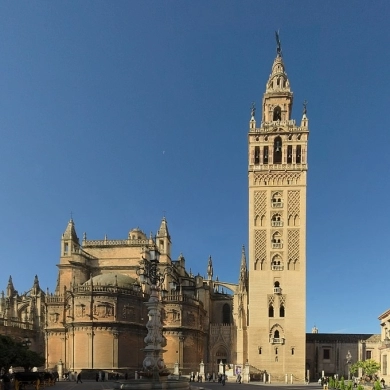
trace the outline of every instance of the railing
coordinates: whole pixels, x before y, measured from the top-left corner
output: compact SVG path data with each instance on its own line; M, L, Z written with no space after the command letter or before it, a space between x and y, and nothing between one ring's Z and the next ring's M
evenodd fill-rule
M83 243L83 247L98 246L141 246L139 245L148 246L149 244L149 240L147 239L132 239L116 240L112 240L104 239L102 240L83 240L82 245Z
M283 338L270 338L270 343L273 344L284 344L285 339Z
M282 208L283 206L283 202L272 202L272 207L275 208Z
M281 288L279 287L274 287L274 294L281 294Z
M11 327L18 328L22 329L33 330L33 325L30 323L21 321L17 319L12 319L0 318L0 326Z
M273 219L271 222L271 226L276 227L281 227L283 226L283 222L281 221L273 221Z
M281 249L282 247L282 243L277 243L273 242L272 244L272 248L275 249Z
M171 295L166 295L162 297L162 302L164 303L181 302L185 302L203 306L203 303L197 299L193 296L191 296L184 294L169 294Z
M275 164L270 163L264 164L259 164L261 163L257 164L252 164L250 165L250 169L255 171L260 170L264 171L277 170L307 170L307 163L303 163Z
M272 265L272 270L277 271L282 271L283 269L283 265Z

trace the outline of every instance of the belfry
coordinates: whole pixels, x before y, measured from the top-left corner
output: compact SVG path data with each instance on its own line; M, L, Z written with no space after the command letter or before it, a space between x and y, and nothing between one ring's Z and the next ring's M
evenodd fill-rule
M249 157L248 171L249 205L249 262L248 266L249 282L247 336L247 345L243 347L243 362L247 358L251 365L271 373L276 381L283 380L285 375L290 375L301 382L305 377L306 267L306 210L307 166L307 144L309 132L305 101L301 122L298 126L292 118L293 95L286 72L278 33L276 33L277 43L277 52L263 97L260 126L256 122L254 105L252 106L248 137Z

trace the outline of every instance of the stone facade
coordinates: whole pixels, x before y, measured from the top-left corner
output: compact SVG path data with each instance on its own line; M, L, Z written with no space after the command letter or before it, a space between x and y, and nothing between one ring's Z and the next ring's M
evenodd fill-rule
M219 363L217 356L221 343L213 334L225 334L228 327L227 347L231 350L231 335L233 331L232 296L221 292L217 282L212 279L213 270L211 257L207 266L207 278L193 275L185 269L185 260L182 255L176 260L171 259L171 241L165 217L155 237L148 237L139 229L132 229L125 240L111 240L106 237L102 240L88 240L85 233L80 244L76 231L74 221L70 220L61 240L61 253L56 291L46 296L47 322L45 328L47 369L54 369L61 359L65 371L104 370L110 372L133 372L142 367L144 340L146 333L147 312L144 304L150 293L150 286L146 284L138 291L141 286L137 270L140 266L140 261L149 262L150 249L157 247L160 253L160 271L168 270L161 291L163 331L167 343L164 358L166 365L171 370L177 362L182 372L198 371L200 361ZM177 284L172 287L172 280Z
M274 380L284 380L286 373L298 381L303 381L305 377L306 275L306 208L308 123L305 109L299 126L291 117L293 97L280 50L274 61L263 98L260 126L257 127L254 106L249 124L249 162L248 166L249 192L249 288L246 316L248 320L243 330L242 362L248 359L251 365L260 370L265 370L273 376Z
M313 332L306 335L306 365L309 376L312 380L316 380L323 376L331 376L338 373L339 378L343 377L346 379L351 377L349 370L349 365L359 361L368 359L372 359L379 362L380 358L379 354L381 345L380 334L334 334ZM361 376L361 371L358 376Z
M378 317L380 324L380 336L379 334L380 341L378 357L377 361L381 364L381 375L385 380L388 385L390 378L390 310L387 310Z

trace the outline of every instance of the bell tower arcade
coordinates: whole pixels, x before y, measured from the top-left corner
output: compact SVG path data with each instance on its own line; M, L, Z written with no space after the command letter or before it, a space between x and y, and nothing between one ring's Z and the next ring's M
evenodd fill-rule
M300 126L291 118L293 102L293 95L284 65L278 32L277 35L277 52L262 100L262 111L260 127L256 125L254 104L252 107L248 138L249 154L248 174L249 182L249 309L247 353L249 364L270 374L274 381L284 381L287 375L288 380L303 381L305 377L306 311L306 210L307 166L307 144L309 132L305 101Z

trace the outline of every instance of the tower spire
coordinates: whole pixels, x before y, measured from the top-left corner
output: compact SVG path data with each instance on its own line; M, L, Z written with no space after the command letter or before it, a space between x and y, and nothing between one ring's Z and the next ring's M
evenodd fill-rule
M243 244L242 248L241 261L240 267L239 284L239 290L242 291L246 291L247 289L247 280L248 276L246 258L245 251L245 247Z
M213 272L213 268L211 255L210 255L208 260L208 264L207 269L208 280L212 280Z

